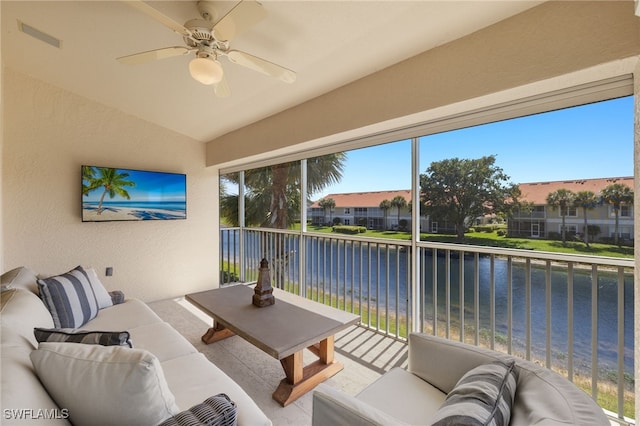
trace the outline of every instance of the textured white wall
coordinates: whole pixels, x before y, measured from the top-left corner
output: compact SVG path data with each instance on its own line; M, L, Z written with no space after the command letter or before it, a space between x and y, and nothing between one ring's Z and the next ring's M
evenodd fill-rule
M149 301L176 296L218 285L217 262L217 213L218 186L217 171L205 168L205 148L201 143L66 91L5 68L3 72L4 84L4 137L2 163L2 218L4 233L1 249L4 262L3 271L25 264L43 275L64 272L78 265L94 266L108 290L122 289L126 295ZM81 223L81 191L80 168L82 164L183 173L187 173L187 220L130 222ZM113 277L104 277L106 266L114 267Z

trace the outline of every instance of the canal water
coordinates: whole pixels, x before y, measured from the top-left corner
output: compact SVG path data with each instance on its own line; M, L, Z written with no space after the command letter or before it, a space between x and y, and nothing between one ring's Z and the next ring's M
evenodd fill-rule
M405 314L408 305L409 277L408 253L395 247L370 243L355 243L317 238L307 240L306 281L308 285L339 295L346 294L356 300L372 301L372 305L384 307L388 303L394 312L397 299L401 314ZM597 283L597 344L598 368L607 371L616 371L618 348L618 294L617 273L599 269ZM591 269L582 269L576 266L573 272L573 302L574 364L577 371L590 369L592 355L592 284ZM562 363L568 352L568 281L566 267L552 266L550 282L551 305L550 309L551 349L553 360ZM532 263L530 276L531 324L532 351L537 358L544 359L546 344L546 266ZM437 314L439 320L445 320L446 286L446 257L438 254L434 263L431 250L426 250L421 260L422 270L420 281L425 296L423 307L427 321L433 321L433 285L437 286ZM526 269L523 263L513 261L511 270L512 316L512 338L515 350L523 350L526 340ZM508 263L506 259L494 258L495 331L500 336L506 338L508 331ZM633 274L624 274L624 357L625 373L633 376ZM479 261L479 324L482 332L488 332L490 325L491 258L480 256ZM465 326L473 325L474 317L475 260L473 255L467 255L463 259ZM449 272L449 296L452 327L459 326L460 293L460 259L451 253ZM286 265L286 275L298 280L298 256L292 255ZM284 251L295 254L297 238L285 243ZM248 234L247 248L258 244L258 235ZM223 251L236 250L235 244L227 244ZM437 279L434 285L434 266Z

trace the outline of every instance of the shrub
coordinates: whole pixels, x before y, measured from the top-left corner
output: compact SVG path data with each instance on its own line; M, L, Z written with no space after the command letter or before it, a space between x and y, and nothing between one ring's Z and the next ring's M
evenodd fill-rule
M333 227L333 232L341 233L346 234L352 235L366 232L366 228L361 226L360 226L338 225Z
M485 232L490 233L495 231L499 229L502 229L506 228L502 225L498 224L492 224L488 225L476 225L475 228L475 232Z
M239 282L239 277L236 273L228 271L225 271L221 270L220 273L220 279L222 283L226 283Z

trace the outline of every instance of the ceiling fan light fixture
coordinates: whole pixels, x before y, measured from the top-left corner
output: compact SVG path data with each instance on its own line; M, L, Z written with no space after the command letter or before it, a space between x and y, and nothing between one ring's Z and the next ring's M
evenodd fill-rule
M192 77L199 82L206 85L218 84L223 78L223 69L221 65L217 60L201 57L197 57L189 62L189 70Z

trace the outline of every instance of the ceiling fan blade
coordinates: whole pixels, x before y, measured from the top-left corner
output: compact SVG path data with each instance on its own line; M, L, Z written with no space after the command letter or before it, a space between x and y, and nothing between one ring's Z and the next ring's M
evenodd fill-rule
M227 53L228 60L234 63L273 77L277 78L282 81L288 83L293 83L296 79L296 73L293 71L273 63L241 51L232 50Z
M142 1L143 0L122 0L130 6L144 13L177 33L184 36L190 36L192 35L191 31L186 28L182 25L178 23Z
M253 0L243 0L235 6L222 18L217 22L213 29L214 36L217 40L226 41L230 41L238 35L247 30L267 16L266 10L257 2Z
M214 91L217 97L222 98L226 98L230 96L231 92L226 79L224 75L223 74L222 80L216 84L214 86Z
M117 58L117 61L124 64L134 65L146 63L171 57L189 54L192 50L185 47L173 46L175 47L170 47L159 49L143 52Z

